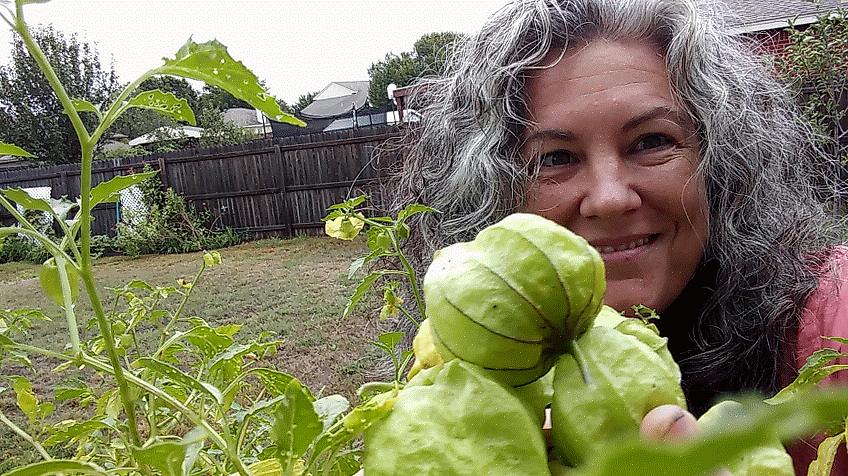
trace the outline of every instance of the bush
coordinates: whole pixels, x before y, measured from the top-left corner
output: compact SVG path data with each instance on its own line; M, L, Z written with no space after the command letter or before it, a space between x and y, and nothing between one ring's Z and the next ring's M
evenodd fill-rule
M23 236L13 235L8 237L4 240L0 241L0 263L19 262L23 262L42 263L50 257L49 252L40 244Z
M243 238L230 228L214 230L212 216L207 212L199 212L172 189L165 190L159 181L154 178L141 183L142 201L148 209L142 218L134 219L131 212L126 213L127 221L118 224L118 233L109 246L112 250L131 256L138 256L144 254L163 254L182 253L221 248L240 243Z

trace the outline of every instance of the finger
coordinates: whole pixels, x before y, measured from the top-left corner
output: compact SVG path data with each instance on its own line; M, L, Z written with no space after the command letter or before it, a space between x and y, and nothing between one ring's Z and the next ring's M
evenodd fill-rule
M640 426L640 435L647 440L684 440L698 433L698 429L697 421L693 415L684 409L674 405L662 405L651 410L644 418Z

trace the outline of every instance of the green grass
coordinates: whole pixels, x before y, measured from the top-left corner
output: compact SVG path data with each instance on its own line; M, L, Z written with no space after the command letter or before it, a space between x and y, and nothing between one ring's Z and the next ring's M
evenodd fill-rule
M317 394L342 393L351 399L355 398L355 389L367 380L379 357L368 343L376 337L376 312L366 308L341 321L342 310L356 283L347 279L346 272L351 261L366 249L360 241L344 242L327 238L312 237L287 240L276 239L253 242L222 250L223 265L207 270L184 310L183 316L199 316L214 324L242 323L241 336L254 336L263 331L271 331L285 342L270 362L278 369L296 375ZM37 277L38 266L25 263L0 264L0 309L39 308L52 318L52 322L37 322L29 338L31 344L58 350L67 342L65 320L61 310L41 293ZM192 279L202 259L201 252L178 255L154 255L137 258L111 257L97 260L94 269L101 300L108 296L107 287L118 287L133 279L141 279L153 285L173 285L177 278ZM32 455L23 442L4 428L0 428L0 473ZM32 378L36 392L47 399L53 385L62 378L50 370L57 363L37 360L35 373L20 369ZM90 304L81 297L77 305L78 322L85 323L92 314ZM5 412L16 416L10 398L0 399L0 404ZM59 407L57 419L71 410ZM8 374L9 369L1 369L0 374ZM0 381L0 387L9 385Z

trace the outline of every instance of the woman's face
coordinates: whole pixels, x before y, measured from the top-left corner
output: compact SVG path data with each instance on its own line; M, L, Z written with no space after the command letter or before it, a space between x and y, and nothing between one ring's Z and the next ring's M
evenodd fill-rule
M695 173L699 159L699 145L691 124L680 105L673 99L663 58L654 46L640 42L613 42L597 40L584 46L571 48L555 66L537 71L527 83L529 115L536 125L525 131L521 156L540 165L540 174L529 192L527 208L567 227L583 237L599 250L606 266L607 288L606 303L618 310L628 310L632 305L641 304L663 311L677 298L693 275L702 256L708 233L708 216L703 180ZM544 64L554 63L558 55L551 53Z

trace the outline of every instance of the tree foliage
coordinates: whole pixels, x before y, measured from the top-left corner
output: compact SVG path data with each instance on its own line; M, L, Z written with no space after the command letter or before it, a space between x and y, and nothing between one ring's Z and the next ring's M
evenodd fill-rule
M316 91L313 91L300 95L296 103L291 106L292 113L297 114L310 104L311 104L315 97L320 92Z
M845 163L848 158L848 19L845 15L848 11L840 9L835 12L819 15L816 22L804 28L795 28L793 24L788 31L790 43L785 51L785 55L779 58L776 65L783 78L797 91L807 117L821 135L826 149L830 154Z
M16 36L12 42L11 58L9 64L0 67L0 140L18 145L36 155L39 160L45 163L72 163L81 161L81 151L71 124L36 63L29 54L20 38ZM120 85L113 65L105 66L101 64L97 50L73 34L68 36L49 25L33 29L32 35L41 46L47 58L54 66L57 75L71 97L86 100L94 104L106 103L118 90ZM92 113L83 114L83 121L89 130L93 130L96 119Z
M372 64L368 70L370 80L369 93L369 100L372 105L380 107L386 105L389 101L387 94L387 86L393 83L399 87L407 86L416 78L431 75L440 75L444 73L446 63L456 45L466 38L464 34L451 32L438 32L424 35L415 42L412 52L403 52L399 54L388 53L383 60Z
M212 108L206 107L199 113L199 121L204 125L204 129L199 140L199 144L203 147L210 147L239 144L256 139L256 134L233 123L224 120L221 111Z

